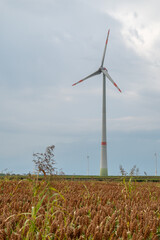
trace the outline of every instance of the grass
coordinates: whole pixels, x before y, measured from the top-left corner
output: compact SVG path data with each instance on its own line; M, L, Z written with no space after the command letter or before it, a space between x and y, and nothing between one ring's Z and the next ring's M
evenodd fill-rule
M45 179L50 180L62 180L81 181L97 181L116 182L122 182L124 178L126 182L130 181L130 178L132 178L132 181L143 182L160 182L160 176L109 176L105 177L97 176L77 175L62 175L64 176L59 175L55 175L53 176L49 176ZM37 178L37 175L31 175L33 176L27 175L6 175L4 176L0 176L0 177L1 180L5 179L10 180L17 180L30 179ZM44 176L42 175L40 176L38 176L38 180L40 181L44 180Z

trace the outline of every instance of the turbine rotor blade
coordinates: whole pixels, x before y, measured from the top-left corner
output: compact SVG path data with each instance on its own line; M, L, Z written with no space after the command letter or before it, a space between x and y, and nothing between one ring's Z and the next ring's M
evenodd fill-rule
M110 75L109 75L107 70L106 69L102 69L103 74L109 79L112 83L119 91L120 93L121 91L121 90L113 80Z
M108 31L107 38L105 44L105 46L102 59L101 67L103 67L105 57L107 45L108 44L108 40L110 31L110 28Z
M81 80L77 82L72 85L73 86L77 85L79 83L83 82L84 80L88 80L87 79L92 77L101 73L101 70L98 69L97 71L89 75Z

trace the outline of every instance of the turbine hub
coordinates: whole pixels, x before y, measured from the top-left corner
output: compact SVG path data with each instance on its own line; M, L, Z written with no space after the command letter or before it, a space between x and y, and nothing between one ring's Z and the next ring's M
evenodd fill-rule
M102 73L102 70L106 70L108 73L108 70L106 68L102 67L99 68L99 69Z

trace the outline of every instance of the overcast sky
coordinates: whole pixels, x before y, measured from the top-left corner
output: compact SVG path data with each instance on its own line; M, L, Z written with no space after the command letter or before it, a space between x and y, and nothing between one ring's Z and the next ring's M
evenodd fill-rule
M89 156L89 173L93 175L99 175L100 167L100 159L102 92L102 75L97 76L72 88L73 83L97 70L100 66L108 29L110 29L110 34L104 66L108 69L109 73L121 89L122 94L109 82L107 82L107 117L108 161L109 175L120 175L119 167L120 163L128 173L134 164L139 168L140 174L144 176L144 171L149 175L155 175L155 153L158 153L158 174L160 174L160 46L160 17L159 13L160 5L159 0L123 1L69 0L0 0L0 144L0 172L5 169L9 172L18 173L26 173L34 171L32 152L44 152L47 146L54 144L56 165L58 169L62 168L66 174L87 174L88 170L87 156Z

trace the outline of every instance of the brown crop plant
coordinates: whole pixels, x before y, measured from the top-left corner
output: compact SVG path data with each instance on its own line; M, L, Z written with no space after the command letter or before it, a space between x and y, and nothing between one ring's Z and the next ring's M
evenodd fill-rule
M151 239L156 240L160 239L160 183L113 183L92 181L90 182L81 181L53 180L49 182L32 180L0 180L0 240L44 240L48 239L63 240L76 239L101 240L131 239L135 240L144 239Z

